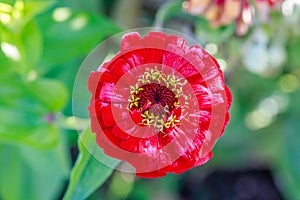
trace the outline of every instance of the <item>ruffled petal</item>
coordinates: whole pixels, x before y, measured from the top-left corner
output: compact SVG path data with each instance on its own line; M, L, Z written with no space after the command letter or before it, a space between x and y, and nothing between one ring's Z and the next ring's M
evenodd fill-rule
M122 37L121 44L120 48L121 52L125 52L131 50L142 48L143 48L143 44L141 36L136 32L132 32L127 34L126 34Z
M111 127L115 125L115 122L114 117L112 111L111 104L104 104L104 105L102 104L101 110L101 114L103 121L104 125L107 127Z
M130 70L130 64L124 59L120 58L116 60L112 63L111 62L110 69L110 73L115 75L115 76L119 78L123 76L126 72Z
M136 175L137 177L144 178L160 178L165 176L166 174L166 173L158 171L157 169L156 171L152 171L147 173L138 173L137 171Z
M165 45L166 39L166 38L156 35L146 35L143 39L143 43L145 48L146 58L146 63L161 63L162 61L162 57L164 50L163 50Z
M131 68L132 68L140 66L146 63L146 60L144 54L144 50L139 49L137 50L131 51L125 54L123 54L123 58L127 61L127 64L128 62Z
M131 137L127 139L122 141L120 147L129 152L135 153L139 153L139 145L140 139L135 137Z
M118 78L113 75L107 71L101 72L95 71L97 72L91 72L88 81L88 88L90 92L96 96L98 97L101 86L104 82L116 83L118 79Z
M164 51L162 60L162 64L172 68L176 69L180 66L182 66L182 63L183 57L188 49L188 46L184 38L177 36L169 36L166 41L165 47L165 51Z
M210 160L213 156L213 154L211 150L207 155L201 158L199 158L195 164L195 166L199 166L204 164Z
M115 124L112 130L112 133L118 137L122 139L127 139L131 136L129 135L125 132L117 125Z

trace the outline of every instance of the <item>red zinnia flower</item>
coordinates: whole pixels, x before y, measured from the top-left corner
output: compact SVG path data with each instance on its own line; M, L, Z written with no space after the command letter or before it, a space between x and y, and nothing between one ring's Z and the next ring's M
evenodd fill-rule
M166 34L159 32L151 32L142 38L138 33L133 32L123 36L120 51L112 60L101 65L98 70L90 74L88 86L92 95L89 108L92 130L96 135L97 144L103 149L106 154L118 159L126 161L135 167L137 176L144 177L160 177L172 172L180 173L196 166L202 165L212 157L212 148L214 144L224 131L229 119L228 110L231 104L231 94L224 82L224 78L217 61L202 48L198 46L189 47L185 40L181 37Z

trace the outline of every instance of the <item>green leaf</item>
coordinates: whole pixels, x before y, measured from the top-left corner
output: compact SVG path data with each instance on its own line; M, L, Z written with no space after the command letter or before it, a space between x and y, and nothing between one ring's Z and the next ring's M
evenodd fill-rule
M42 52L42 38L40 30L35 22L36 21L30 21L24 28L22 31L21 36L22 45L23 49L23 58L26 59L22 62L25 62L27 72L33 69L37 68L37 65L40 59Z
M80 154L73 169L72 169L70 181L67 191L64 197L64 200L70 200L85 199L106 181L112 173L114 169L120 162L120 161L109 157L105 155L101 149L97 146L95 136L89 128L80 135L79 144ZM105 163L102 163L97 159L101 159Z
M282 150L278 154L275 161L274 170L280 181L280 187L287 200L288 199L298 199L300 196L300 170L299 172L300 166L300 153L299 149L300 145L300 137L299 132L300 128L299 119L300 115L299 110L299 102L300 92L299 90L293 94L291 94L290 99L290 109L287 114L284 118L281 128L281 137L282 145L276 147Z
M44 45L44 52L42 58L42 65L50 67L51 66L56 66L76 57L85 55L101 41L111 35L116 33L121 30L111 21L105 17L90 13L84 12L73 11L68 8L59 8L55 10L54 9L54 13L45 14L39 18L38 22L43 31ZM54 17L56 12L66 16L66 19L62 20L61 21Z
M12 5L14 4L16 0L2 0L2 2L7 4Z
M5 53L5 48L7 49L6 54L1 53L0 58L2 60L1 56L4 56L3 61L7 61L0 67L9 72L13 71L25 75L31 70L36 68L41 56L42 48L42 39L40 31L35 21L31 20L18 31L13 31L8 29L4 29L0 31L0 37L1 41L0 42L6 44L1 46L2 48L1 50ZM8 46L13 46L14 51L10 50Z
M1 23L0 25L4 27L12 32L17 34L21 32L21 31L27 23L31 21L34 17L48 9L48 8L54 4L54 1L50 0L51 1L44 1L40 0L36 1L30 1L16 0L13 5L9 5L13 2L7 2L2 5L6 4L7 6L5 7L10 7L8 14L11 16L9 23L3 24Z
M37 148L49 148L58 142L57 136L57 129L51 120L47 120L47 117L55 117L53 112L63 109L67 99L66 89L64 88L63 84L58 81L44 79L40 79L32 82L25 82L15 79L2 77L0 81L1 86L0 91L1 98L0 99L0 113L1 111L0 120L0 139L9 142L16 142L30 145Z
M48 110L49 111L53 112L62 110L66 104L68 100L68 92L64 84L57 80L45 79L41 79L37 81L36 81L31 84L31 92Z
M11 72L12 72L12 66L11 64L1 49L0 50L0 61L1 65L0 70L0 74L5 74Z
M29 146L23 145L15 145L0 143L0 160L1 164L0 169L0 195L1 199L5 200L16 199L14 200L22 199L41 200L39 199L48 200L56 199L59 194L62 190L64 186L64 182L66 182L70 167L70 161L68 157L66 145L62 142L62 138L57 135L59 142L52 148L43 150L39 149L35 149Z

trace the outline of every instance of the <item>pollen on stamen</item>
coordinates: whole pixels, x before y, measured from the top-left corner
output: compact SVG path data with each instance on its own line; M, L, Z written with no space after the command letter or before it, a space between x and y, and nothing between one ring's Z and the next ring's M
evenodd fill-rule
M172 110L179 107L181 109L179 101L179 97L187 97L183 93L182 87L188 82L181 78L177 77L174 73L172 74L164 74L156 68L146 70L143 74L139 76L135 85L130 87L130 95L129 104L127 109L132 113L136 108L141 114L142 119L141 124L148 126L153 126L159 131L163 131L164 128L168 128L173 127L180 124L180 116L177 116L171 113ZM144 105L149 104L149 107Z

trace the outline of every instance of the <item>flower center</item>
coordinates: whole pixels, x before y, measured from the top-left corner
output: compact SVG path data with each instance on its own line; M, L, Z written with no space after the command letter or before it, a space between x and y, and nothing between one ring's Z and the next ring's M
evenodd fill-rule
M167 106L170 108L173 106L175 102L178 102L178 100L175 96L175 95L171 90L164 86L156 83L149 83L151 84L142 85L139 89L141 90L136 94L136 98L139 98L139 106L141 107L146 104L144 103L150 102L154 104L158 104L164 107Z
M156 69L150 69L140 76L135 86L132 86L130 92L131 95L129 101L128 109L131 113L131 116L135 122L141 125L154 126L158 131L162 131L166 128L171 128L179 124L181 119L181 108L179 104L179 98L182 94L182 86L187 83L181 78L176 77L174 74L170 74L166 75L162 73Z

